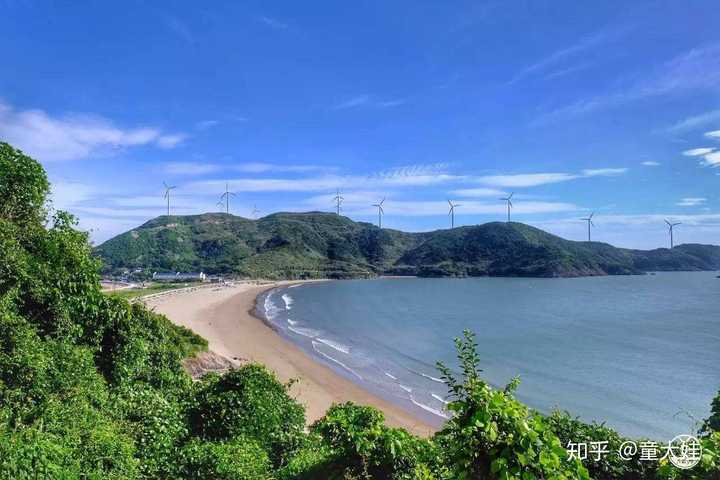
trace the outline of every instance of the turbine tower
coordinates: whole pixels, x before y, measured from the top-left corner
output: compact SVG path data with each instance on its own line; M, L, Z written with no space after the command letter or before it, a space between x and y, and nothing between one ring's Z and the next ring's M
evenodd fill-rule
M338 190L337 188L336 195L333 199L336 205L336 209L337 215L340 215L341 207L342 202L344 201L344 197L341 196L339 188Z
M178 187L174 186L169 186L167 183L163 182L164 188L165 186L165 191L163 197L167 199L167 214L169 217L170 213L170 191Z
M670 241L670 249L674 248L674 227L682 224L679 222L673 223L669 221L666 218L665 222L668 226L669 227Z
M463 205L458 204L454 204L449 200L447 200L450 207L448 215L449 214L451 218L451 228L454 228L454 218L455 208L462 206Z
M226 181L226 189L224 193L220 196L220 200L219 203L222 204L224 199L226 214L229 214L229 200L231 196L234 197L237 195L233 192L230 192L228 188L228 184Z
M595 226L593 222L592 221L593 215L594 217L594 212L592 212L589 217L580 219L587 222L588 234L588 242L591 242L591 226L593 227Z
M253 209L251 215L253 219L255 219L257 218L257 214L261 213L260 212L256 205L253 205Z
M376 207L377 207L378 211L378 224L379 228L382 228L382 216L384 213L383 204L385 200L385 198L383 198L378 204L374 204L371 206Z
M509 224L510 220L510 213L511 209L513 206L511 199L514 194L512 191L508 197L500 198L500 200L507 202L507 221Z

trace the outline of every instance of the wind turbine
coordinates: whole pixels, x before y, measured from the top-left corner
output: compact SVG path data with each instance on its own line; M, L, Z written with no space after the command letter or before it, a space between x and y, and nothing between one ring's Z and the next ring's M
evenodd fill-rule
M258 207L255 205L254 204L253 209L251 215L254 218L252 219L256 219L257 218L257 214L260 213L260 210L256 208Z
M588 242L591 242L591 226L593 227L595 226L593 222L592 221L593 215L594 217L594 212L592 212L589 217L580 219L587 222L588 232Z
M500 200L507 202L507 222L510 222L510 212L513 205L511 201L511 199L514 194L512 191L508 197L500 198Z
M450 205L449 213L448 213L451 217L451 228L454 228L454 218L455 208L458 207L463 206L459 204L454 204L449 200L447 200L449 205Z
M164 188L165 186L165 191L163 197L167 199L167 214L169 217L170 213L170 191L178 187L174 186L169 186L167 183L163 182Z
M679 222L673 223L669 221L666 218L665 222L668 226L669 227L670 241L670 249L674 248L674 239L673 235L675 226L681 225L681 223Z
M217 203L222 204L223 200L225 201L226 214L229 214L229 200L231 196L234 197L237 195L233 192L230 192L228 188L228 184L226 181L226 189L224 193L220 196L220 201Z
M383 198L378 204L374 204L371 206L379 208L378 209L378 224L379 228L382 228L382 216L384 213L383 204L385 200L385 198Z
M336 195L333 199L335 201L336 205L336 209L337 215L340 215L341 207L342 202L344 201L344 197L341 196L339 188L338 190L337 188Z

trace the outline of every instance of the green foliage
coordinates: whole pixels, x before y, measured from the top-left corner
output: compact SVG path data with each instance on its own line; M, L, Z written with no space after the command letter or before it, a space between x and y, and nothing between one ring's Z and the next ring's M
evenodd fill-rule
M49 191L49 184L46 174L41 166L23 153L4 142L0 142L0 200L0 219L9 220L21 225L27 225L41 220L44 216L44 208L46 197Z
M139 469L144 478L173 478L177 468L176 461L177 454L188 436L186 404L144 384L127 386L115 394L112 404L114 416L123 420L127 425L127 430L132 437L137 448L137 457L140 462Z
M190 413L190 418L193 434L206 439L223 441L238 437L248 438L256 441L270 452L270 457L275 465L281 464L285 455L299 446L303 435L305 420L303 408L288 395L289 386L281 384L263 365L249 364L229 372L222 376L208 375L204 378L196 396L196 402Z
M458 381L447 366L438 364L453 399L447 408L455 414L437 435L436 439L446 457L446 461L454 479L540 479L544 478L561 479L590 479L587 471L578 460L569 460L566 450L542 416L533 412L514 398L513 393L519 382L515 380L504 390L495 390L480 378L479 361L473 335L466 331L464 339L456 339L458 358L462 371L462 381Z
M691 469L685 470L681 470L672 466L667 459L663 460L660 465L657 476L658 480L720 480L720 432L715 431L708 434L700 439L702 447L702 455L700 463Z
M401 429L390 428L384 425L384 414L373 407L358 406L350 403L339 405L333 405L327 412L325 417L314 424L311 429L330 447L330 455L324 457L328 478L350 478L407 479L418 478L419 472L426 472L427 478L431 478L429 463L437 461L437 452L433 443L413 436Z
M614 430L602 424L593 423L587 424L572 416L567 412L556 411L546 418L548 426L559 438L563 446L567 446L569 442L590 444L592 442L608 441L607 449L611 452L618 452L621 445L630 439L622 437ZM596 480L625 479L629 478L641 480L656 478L657 462L641 461L639 452L631 458L626 461L614 454L604 456L598 461L591 455L583 462L592 478Z
M278 469L275 476L277 480L313 480L321 478L331 479L333 474L337 476L338 472L330 473L337 469L334 466L335 458L329 445L320 437L316 434L311 433L300 448L295 451L284 466Z
M182 449L182 469L179 473L178 477L190 480L272 480L271 465L266 452L255 441L239 438L229 442L211 442L199 440L193 440Z
M716 432L720 432L720 390L712 402L711 407L711 412L709 417L705 421L702 428L702 432L707 433Z

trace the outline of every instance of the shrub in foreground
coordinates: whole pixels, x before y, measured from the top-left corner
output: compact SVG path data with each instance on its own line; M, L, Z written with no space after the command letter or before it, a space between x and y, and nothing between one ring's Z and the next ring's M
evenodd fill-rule
M458 382L451 370L442 364L437 364L453 398L447 408L455 414L437 435L436 439L442 450L452 478L461 479L579 479L586 480L590 478L586 469L578 460L569 460L567 452L544 418L515 399L513 394L519 383L516 379L503 390L494 389L480 378L479 360L473 334L466 331L463 339L456 339L458 358L462 372L462 380Z
M254 440L269 452L274 465L280 465L288 453L299 447L304 435L305 419L303 407L288 395L289 385L283 385L263 366L255 364L248 364L220 376L211 374L204 378L196 397L196 401L190 413L190 419L193 435L209 440L220 441L241 437Z

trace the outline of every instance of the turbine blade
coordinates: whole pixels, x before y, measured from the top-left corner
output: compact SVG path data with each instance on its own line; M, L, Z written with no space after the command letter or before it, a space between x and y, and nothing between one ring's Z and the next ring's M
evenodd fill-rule
M508 198L509 201L512 197L513 197L514 193L515 192L511 192Z

